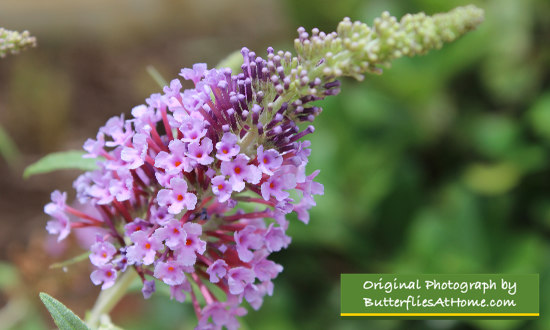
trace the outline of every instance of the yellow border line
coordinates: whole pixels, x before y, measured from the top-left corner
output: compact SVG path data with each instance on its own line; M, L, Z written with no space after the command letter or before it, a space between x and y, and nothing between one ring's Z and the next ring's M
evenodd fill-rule
M340 316L502 316L507 317L530 316L540 316L540 313L341 313Z

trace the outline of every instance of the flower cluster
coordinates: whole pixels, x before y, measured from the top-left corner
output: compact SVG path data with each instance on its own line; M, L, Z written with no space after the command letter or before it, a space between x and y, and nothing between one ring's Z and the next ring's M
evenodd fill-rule
M31 34L27 31L20 32L7 30L0 27L0 59L6 56L7 53L16 54L20 51L28 47L32 47L36 46L36 38L30 35Z
M244 48L242 53L245 58L242 73L233 76L230 69L207 69L205 64L197 64L191 69L183 69L180 76L195 83L195 88L182 91L181 81L174 79L162 94L155 94L132 110L132 118L112 117L99 131L95 139L89 139L84 145L88 157L102 157L97 170L84 173L73 183L80 203L94 206L98 214L84 213L67 205L66 194L55 191L44 211L54 218L47 225L47 230L62 240L76 227L97 227L97 240L91 247L90 261L96 267L91 276L92 282L106 289L113 285L118 275L131 267L143 278L143 295L148 298L155 289L154 277L169 285L172 297L182 303L188 291L200 320L199 325L204 327L211 320L218 326L235 327L234 315L241 315L246 311L239 306L244 299L255 309L259 308L265 295L272 295L273 281L283 267L268 259L270 254L287 247L291 240L285 233L289 223L284 216L295 211L301 221L308 222L308 210L316 204L312 196L323 193L322 185L313 181L318 172L306 173L310 143L298 140L313 131L312 125L300 130L296 122L310 120L320 109L308 105L309 100L300 100L274 108L261 102L264 97L279 86L284 87L283 59L269 48L267 61ZM227 295L224 302L212 293L211 285L215 285ZM192 283L206 302L206 306L200 307ZM79 221L70 221L68 213L78 217ZM326 87L327 93L338 84Z
M132 108L132 118L112 117L99 131L96 137L85 142L86 157L98 158L98 169L81 175L74 183L79 202L92 208L94 212L83 212L66 204L66 193L55 191L44 211L53 218L47 223L47 230L62 240L75 228L95 227L96 241L91 247L90 260L95 268L91 275L91 281L105 289L111 287L122 272L136 271L142 279L144 297L149 298L160 280L170 287L171 298L181 302L190 298L199 320L198 328L205 329L226 327L232 329L239 327L235 317L247 314L242 305L245 301L254 309L259 309L265 296L273 293L273 280L284 268L269 259L270 254L287 247L292 240L286 233L288 226L287 215L293 212L306 224L309 220L308 210L315 205L314 196L323 194L323 186L314 180L320 171L306 172L311 142L301 139L315 130L305 122L313 122L322 109L311 102L339 93L340 82L335 79L345 74L361 79L360 73L374 71L377 54L384 62L392 32L398 48L409 47L415 43L399 37L401 31L394 18L382 17L365 43L355 40L367 31L364 24L343 20L337 33L326 34L314 29L311 36L301 27L296 42L297 56L268 48L265 60L246 48L242 48L243 64L237 74L228 68L208 70L205 64L195 64L192 69L182 69L180 76L194 83L194 88L182 90L181 80L175 79L159 94L150 95L145 104ZM436 30L433 38L424 38L428 47L437 47L438 30L448 33L452 28ZM426 21L425 17L407 18L404 27ZM459 25L472 18L459 12L455 25Z

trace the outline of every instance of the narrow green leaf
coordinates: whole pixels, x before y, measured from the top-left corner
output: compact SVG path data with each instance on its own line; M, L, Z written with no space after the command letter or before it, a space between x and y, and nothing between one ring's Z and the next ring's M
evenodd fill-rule
M61 268L65 267L84 260L88 259L88 256L92 253L89 251L84 253L67 260L60 262L55 263L49 266L50 269Z
M24 172L23 177L27 178L33 175L47 173L57 170L70 169L75 169L87 171L98 169L97 163L98 159L90 158L85 158L81 157L86 153L83 151L66 151L64 152L59 152L50 154L44 157L27 167Z
M146 69L148 73L157 84L162 88L168 85L167 81L163 78L159 71L153 66L152 65L148 65Z
M2 126L0 126L0 156L4 158L10 166L14 166L15 163L17 163L20 157L20 154L15 144Z
M87 330L89 329L78 316L76 316L73 312L60 302L52 297L45 293L41 292L39 295L42 301L50 313L55 323L59 328L61 330Z

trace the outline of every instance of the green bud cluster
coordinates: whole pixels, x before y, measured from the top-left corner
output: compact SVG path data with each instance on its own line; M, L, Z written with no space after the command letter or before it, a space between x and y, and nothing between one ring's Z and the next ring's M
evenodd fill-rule
M264 101L278 95L274 102L264 104L269 110L278 109L286 102L300 99L302 103L290 103L284 115L288 115L304 103L338 93L339 89L335 80L342 76L350 76L358 80L364 79L364 73L381 74L381 66L389 67L392 60L405 56L423 55L432 49L440 49L445 42L451 42L467 32L476 28L484 20L484 11L472 5L456 8L448 12L429 16L423 13L405 15L400 21L386 12L374 20L373 28L362 22L352 22L348 17L339 23L336 32L326 33L314 28L309 35L303 27L298 29L298 37L294 42L297 56L293 57L289 52L269 52L268 57L268 73L272 81L261 86L266 96Z
M30 35L31 34L27 31L20 32L7 30L0 27L0 58L4 57L8 54L16 54L20 51L25 49L29 47L36 47L36 38Z
M387 12L383 13L381 17L375 19L372 27L360 22L351 22L348 17L338 24L337 32L326 34L313 28L311 37L306 37L305 30L299 30L300 37L295 40L295 46L300 60L305 67L311 68L316 67L317 71L322 70L323 75L327 78L336 78L342 76L350 76L360 80L364 79L363 73L381 73L379 66L389 66L392 60L405 56L423 55L432 49L438 49L442 47L444 42L451 42L467 32L474 29L483 21L484 13L482 9L471 5L463 7L459 7L447 13L442 13L431 16L421 13L412 15L408 13L399 21Z

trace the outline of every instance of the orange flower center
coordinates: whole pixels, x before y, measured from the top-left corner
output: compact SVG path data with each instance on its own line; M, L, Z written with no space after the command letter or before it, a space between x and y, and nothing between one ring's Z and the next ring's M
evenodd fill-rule
M182 163L183 162L177 161L176 160L175 165L176 167L180 166Z
M149 242L145 244L145 248L148 249L152 248L151 247L151 245Z
M179 201L182 201L183 199L183 197L180 193L177 197L178 202Z
M240 174L241 172L241 168L239 167L235 167L234 171L236 174Z
M185 244L188 246L190 246L192 244L192 240L191 239L187 239Z

